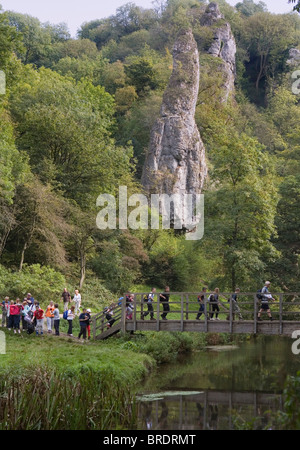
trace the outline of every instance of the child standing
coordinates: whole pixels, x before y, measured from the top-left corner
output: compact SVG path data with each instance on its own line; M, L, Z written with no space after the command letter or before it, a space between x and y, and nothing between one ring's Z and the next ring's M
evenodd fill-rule
M36 320L36 335L39 335L39 332L42 336L43 334L44 315L44 310L41 308L40 308L39 304L36 304L36 308L34 312L32 321L33 323L35 318Z
M55 308L53 312L54 317L53 318L54 323L55 335L58 336L60 335L59 330L60 320L59 305L56 303L54 306Z

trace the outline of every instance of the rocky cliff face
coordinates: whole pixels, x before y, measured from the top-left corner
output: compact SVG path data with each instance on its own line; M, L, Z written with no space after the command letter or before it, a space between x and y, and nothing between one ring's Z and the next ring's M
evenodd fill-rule
M213 31L214 39L207 53L217 58L219 58L222 65L222 71L224 75L224 95L222 95L222 101L227 101L229 96L234 94L234 85L236 74L236 43L229 23L225 21L224 17L221 13L217 4L213 2L208 5L205 12L201 18L201 25L210 27Z
M197 46L191 30L182 30L177 37L173 50L173 71L168 85L164 93L160 116L156 121L152 129L149 148L144 167L142 183L148 193L164 193L168 194L179 193L191 193L196 194L201 192L206 175L205 149L203 144L194 118L199 86L200 71L199 66L199 56Z
M291 48L289 51L289 58L287 61L287 65L291 67L292 68L300 68L300 50L296 48Z

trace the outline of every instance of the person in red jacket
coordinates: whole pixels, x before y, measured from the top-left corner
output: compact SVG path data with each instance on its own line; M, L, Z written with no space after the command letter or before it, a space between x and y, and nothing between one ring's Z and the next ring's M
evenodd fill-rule
M44 310L41 308L40 307L38 303L36 306L36 309L33 316L32 323L36 318L36 335L39 335L39 332L42 336L43 335L44 319Z
M15 304L13 301L12 303L9 307L9 311L10 323L12 329L13 327L15 335L16 334L18 329L18 332L20 335L20 324L21 312L23 308L19 298L17 298Z

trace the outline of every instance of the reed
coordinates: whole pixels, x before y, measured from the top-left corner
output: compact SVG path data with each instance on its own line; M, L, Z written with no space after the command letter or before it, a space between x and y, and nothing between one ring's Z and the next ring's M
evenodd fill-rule
M38 367L31 371L27 370L20 375L15 376L10 373L2 374L0 381L0 430L87 430L96 429L100 430L120 428L126 429L131 427L135 420L133 396L130 390L129 384L115 379L109 369L98 372L90 370L71 376L46 367Z

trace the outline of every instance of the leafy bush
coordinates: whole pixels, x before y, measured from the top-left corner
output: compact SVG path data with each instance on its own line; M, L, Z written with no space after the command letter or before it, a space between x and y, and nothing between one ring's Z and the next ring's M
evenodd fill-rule
M60 298L62 290L66 285L66 281L64 276L50 267L46 266L41 266L40 264L28 265L24 264L22 272L7 269L2 265L0 265L0 293L1 297L9 296L11 299L18 297L21 299L25 297L28 292L32 294L34 298L42 302L47 302L51 300L56 301Z

